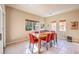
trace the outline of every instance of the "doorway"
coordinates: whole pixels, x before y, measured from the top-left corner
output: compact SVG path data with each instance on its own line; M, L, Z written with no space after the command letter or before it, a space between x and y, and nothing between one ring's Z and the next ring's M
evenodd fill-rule
M3 14L1 4L0 6L0 54L4 53L3 52Z

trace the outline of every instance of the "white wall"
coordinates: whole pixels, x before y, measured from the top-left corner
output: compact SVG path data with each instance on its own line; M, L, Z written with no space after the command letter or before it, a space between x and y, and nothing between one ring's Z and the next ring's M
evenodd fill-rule
M35 15L24 12L13 8L9 7L6 6L6 27L7 39L6 38L7 43L8 43L19 40L25 40L21 38L26 37L27 37L29 32L30 31L25 31L25 19L27 19L39 21L43 22L45 20L43 18Z
M57 23L57 28L58 38L61 39L65 36L67 36L68 35L73 37L73 41L79 42L79 26L77 30L72 30L70 29L71 21L78 21L78 27L79 25L79 9L77 10L75 10L68 12L63 13L49 17L46 18L46 24L48 24L52 21L56 21ZM65 28L67 29L66 32L60 32L59 29L59 21L62 20L66 20L67 27Z

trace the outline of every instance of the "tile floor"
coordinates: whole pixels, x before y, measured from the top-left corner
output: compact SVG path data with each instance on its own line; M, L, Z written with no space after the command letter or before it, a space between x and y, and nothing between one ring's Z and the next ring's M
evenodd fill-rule
M79 54L79 43L69 42L68 42L65 40L58 40L58 44L52 47L47 50L46 51L45 47L42 47L41 49L41 53L44 54ZM20 43L8 46L7 47L5 50L5 54L27 54L27 50L26 52L28 46L28 42L22 42Z

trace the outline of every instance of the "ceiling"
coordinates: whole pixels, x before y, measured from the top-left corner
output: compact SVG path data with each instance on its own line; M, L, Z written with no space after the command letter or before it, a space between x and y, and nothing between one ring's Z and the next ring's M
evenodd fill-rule
M23 11L37 15L43 17L47 17L61 13L70 11L76 9L78 9L79 7L79 5L77 4L11 4L7 5L7 6L15 8Z

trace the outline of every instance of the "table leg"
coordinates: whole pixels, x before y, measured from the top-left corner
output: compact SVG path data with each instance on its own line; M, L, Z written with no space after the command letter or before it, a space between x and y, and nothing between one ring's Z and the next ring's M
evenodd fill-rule
M39 39L38 46L38 53L40 53L41 41L41 39Z
M57 42L57 33L56 35L56 44Z

